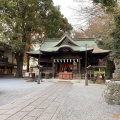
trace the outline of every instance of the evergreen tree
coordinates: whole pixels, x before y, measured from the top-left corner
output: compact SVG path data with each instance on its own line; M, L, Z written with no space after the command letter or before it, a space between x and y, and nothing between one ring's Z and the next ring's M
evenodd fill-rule
M22 77L22 70L23 64L24 52L28 50L28 48L27 48L30 44L31 40L31 36L34 34L38 34L41 35L44 31L46 35L46 36L51 37L57 36L56 34L52 34L57 31L57 35L59 33L58 30L60 30L60 25L58 25L63 23L64 22L60 22L64 19L65 19L60 13L58 9L54 6L52 0L0 0L0 18L2 21L2 25L4 28L3 32L6 37L8 37L8 41L7 42L11 48L12 52L16 53L15 54L16 59L17 63L17 77ZM71 26L67 21L66 24L70 26L70 28L69 30L73 28ZM56 13L56 16L51 17L51 13L53 15ZM51 29L53 33L50 34ZM57 21L57 22L54 22L55 19ZM61 17L61 19L59 19L57 18ZM48 25L51 25L49 28ZM59 14L57 14L58 11ZM64 26L65 28L67 27L65 26ZM56 19L58 19L58 21L57 20Z

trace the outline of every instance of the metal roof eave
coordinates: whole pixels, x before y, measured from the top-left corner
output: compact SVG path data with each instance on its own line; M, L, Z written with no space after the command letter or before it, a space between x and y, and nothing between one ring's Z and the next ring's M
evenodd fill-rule
M39 51L41 50L37 50L33 51L26 52L27 54L31 54L38 55L36 54L41 54L43 53Z
M98 54L109 53L112 51L110 50L104 50L106 51L96 52L92 52L92 54Z
M88 50L86 51L93 50L93 48L87 48L87 49L84 47L83 46L81 50L80 48L82 47L76 47L77 49L74 48L74 47L66 46L68 45L64 46L66 45L59 47L55 47L52 49L46 49L41 51L44 52L56 52L63 48L70 48L72 51L77 52L82 52Z

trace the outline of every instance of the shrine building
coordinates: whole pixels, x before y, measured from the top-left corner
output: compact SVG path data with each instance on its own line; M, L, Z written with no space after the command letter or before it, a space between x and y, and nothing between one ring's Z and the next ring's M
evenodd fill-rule
M40 65L42 66L41 71L40 69L43 79L44 77L49 78L54 78L62 80L68 80L85 79L85 76L87 73L87 77L92 80L95 75L94 72L97 71L105 71L105 67L106 68L104 61L103 63L103 58L109 54L110 50L105 50L101 49L97 46L96 41L94 38L86 38L74 39L72 38L68 35L64 35L62 38L58 39L45 39L42 42L40 50L31 51L27 52L28 55L39 59L38 65Z

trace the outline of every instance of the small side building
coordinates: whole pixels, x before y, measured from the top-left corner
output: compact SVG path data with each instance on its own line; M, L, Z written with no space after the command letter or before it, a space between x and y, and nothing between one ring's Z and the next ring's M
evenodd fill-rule
M16 66L15 55L8 49L0 49L0 78L3 77L14 77L16 73Z

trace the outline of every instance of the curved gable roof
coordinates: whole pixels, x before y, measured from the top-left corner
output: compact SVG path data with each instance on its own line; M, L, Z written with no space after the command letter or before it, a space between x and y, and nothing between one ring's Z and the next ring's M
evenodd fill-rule
M53 41L54 40L49 41L51 40L44 41L44 42L41 47L41 51L44 52L56 52L60 49L63 48L67 47L65 48L70 48L71 50L81 52L82 51L86 51L86 44L88 44L87 49L88 50L93 50L93 45L95 45L95 41L92 39L93 40L88 40L87 38L87 42L85 38L85 40L79 40L81 39L77 40L73 40L70 36L66 34L66 35L62 37L59 41L56 39Z
M39 52L38 50L36 51L26 52L29 54L40 54L40 51L43 52L56 52L63 48L68 48L72 50L73 51L78 52L82 52L87 50L85 49L90 50L92 50L93 55L95 53L108 53L111 51L109 50L105 50L98 48L97 44L96 43L94 38L83 38L75 40L74 40L68 35L63 36L61 39L50 39L52 40L48 39L44 39L46 40L42 43L41 48ZM87 47L86 49L86 45L87 43Z
M62 37L60 41L53 47L57 47L62 45L62 43L66 44L65 43L70 45L77 46L78 46L71 37L66 34L66 35Z

